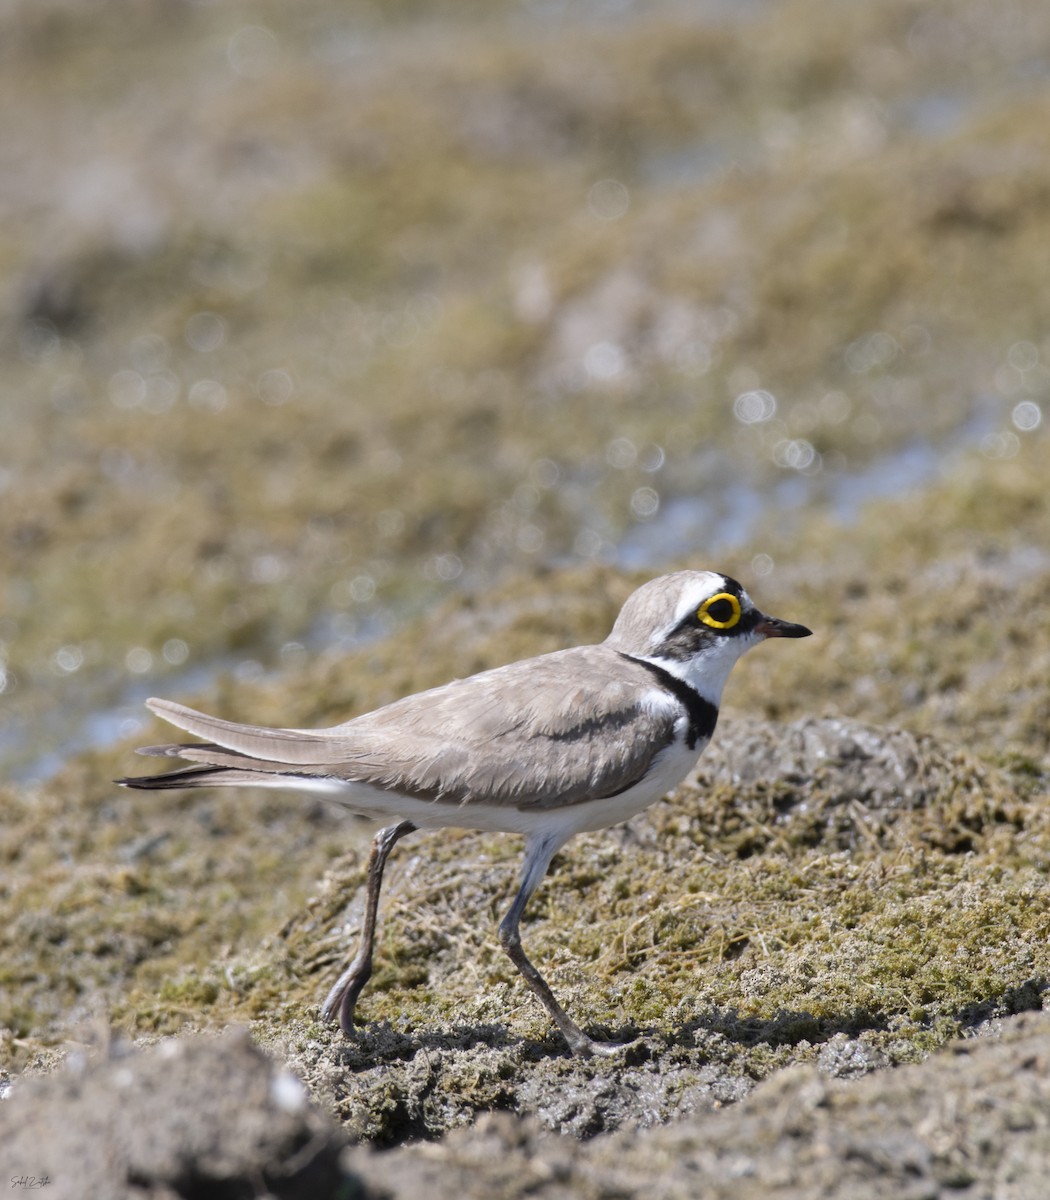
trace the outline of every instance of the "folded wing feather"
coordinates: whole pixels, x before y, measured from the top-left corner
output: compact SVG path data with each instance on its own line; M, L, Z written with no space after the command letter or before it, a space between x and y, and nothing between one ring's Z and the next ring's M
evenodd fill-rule
M438 802L503 804L523 808L554 808L621 793L645 777L658 753L671 741L678 713L671 702L663 708L642 702L652 691L652 677L640 666L635 674L619 657L613 672L600 655L614 653L601 645L559 652L470 677L404 699L327 730L272 729L236 724L163 699L147 701L153 713L207 742L146 748L146 753L179 757L220 771L210 778L197 767L194 783L221 783L252 782L251 776L305 776L357 782Z

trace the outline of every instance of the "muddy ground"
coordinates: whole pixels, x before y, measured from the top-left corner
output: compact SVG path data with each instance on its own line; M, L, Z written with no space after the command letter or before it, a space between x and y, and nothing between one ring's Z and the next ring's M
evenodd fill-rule
M45 0L5 12L1 189L0 422L0 1169L62 1195L530 1195L1041 1196L1047 1168L1046 995L1050 971L1050 508L1047 485L1050 18L1044 5L793 2L725 13L705 6L367 5L345 7ZM570 842L525 916L524 942L575 1019L622 1049L610 1059L571 1060L495 938L521 859L518 839L448 832L405 839L388 869L376 966L352 1041L321 1024L317 1004L356 941L369 831L312 799L262 792L132 795L111 781L136 769L133 746L168 737L140 703L156 692L259 723L317 726L489 665L604 636L624 596L645 577L682 566L722 568L743 580L763 609L813 627L814 639L763 646L735 669L714 743L687 784L629 825Z

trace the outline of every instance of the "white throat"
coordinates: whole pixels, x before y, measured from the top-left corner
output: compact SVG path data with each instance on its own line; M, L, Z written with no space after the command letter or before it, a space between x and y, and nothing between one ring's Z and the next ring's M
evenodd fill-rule
M716 706L720 706L723 689L734 664L749 649L763 639L753 634L724 638L709 644L699 653L691 659L683 661L656 655L641 655L637 656L655 664L682 680L691 687L704 699Z

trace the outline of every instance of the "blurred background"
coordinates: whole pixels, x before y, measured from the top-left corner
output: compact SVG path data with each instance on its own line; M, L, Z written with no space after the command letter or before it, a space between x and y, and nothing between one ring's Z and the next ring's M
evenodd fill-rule
M1046 453L1050 371L1050 7L1040 0L869 0L633 0L299 0L8 0L0 15L0 715L0 775L22 781L46 778L74 752L138 733L146 694L189 695L226 676L241 684L367 643L449 598L570 567L653 574L675 565L732 567L757 596L772 592L795 534L855 522L881 497L913 497L920 514L936 486L978 459L986 482Z

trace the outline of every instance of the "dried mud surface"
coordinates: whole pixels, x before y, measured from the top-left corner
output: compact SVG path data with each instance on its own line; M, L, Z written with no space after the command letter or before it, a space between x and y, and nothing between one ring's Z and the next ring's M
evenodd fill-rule
M243 1029L217 1038L170 1040L139 1054L129 1046L113 1045L91 1065L81 1058L69 1061L60 1073L19 1086L17 1100L0 1107L0 1137L6 1170L14 1179L31 1178L21 1187L59 1197L273 1196L298 1198L361 1194L346 1186L352 1177L339 1163L346 1139L331 1120L309 1105L301 1083L254 1047Z
M369 1200L542 1197L599 1200L642 1194L669 1200L695 1196L797 1200L937 1200L940 1196L995 1196L1008 1200L1040 1200L1050 1163L1050 1019L1043 1013L1004 1020L993 1037L956 1042L921 1064L846 1083L811 1065L783 1071L728 1110L696 1112L665 1128L643 1132L635 1129L582 1142L553 1136L535 1121L494 1114L442 1140L383 1152L350 1145L336 1121L309 1106L296 1080L253 1048L243 1034L165 1042L149 1051L112 1053L108 1060L25 1082L0 1112L4 1152L17 1171L48 1181L48 1194L62 1200L91 1195L150 1198L199 1195L303 1197L324 1195Z

